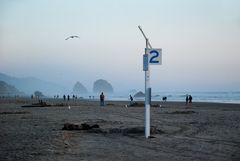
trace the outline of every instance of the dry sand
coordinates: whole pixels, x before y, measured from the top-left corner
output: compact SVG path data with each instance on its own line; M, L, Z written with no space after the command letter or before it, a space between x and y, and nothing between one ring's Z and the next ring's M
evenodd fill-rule
M95 161L99 160L106 161L124 160L139 161L152 161L195 160L204 161L202 160L221 161L240 160L240 104L197 103L194 103L190 106L186 106L184 102L154 102L154 104L161 104L161 107L151 107L151 125L160 130L160 134L153 134L151 139L145 139L143 131L131 132L131 129L143 129L144 125L144 107L134 107L126 108L123 106L129 102L106 102L106 107L100 107L98 101L90 101L86 100L67 102L70 106L70 109L66 106L22 108L21 105L28 104L32 104L31 100L24 99L12 100L0 99L0 161L53 161L90 160ZM70 131L62 130L64 123L71 123L80 124L85 122L92 124L99 124L101 131ZM48 103L54 104L64 102L59 100L47 100ZM130 128L130 132L125 131Z

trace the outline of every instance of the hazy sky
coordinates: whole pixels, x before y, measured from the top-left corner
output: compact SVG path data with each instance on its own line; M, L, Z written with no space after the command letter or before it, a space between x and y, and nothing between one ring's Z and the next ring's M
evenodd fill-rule
M151 67L151 85L153 92L160 91L207 91L240 90L240 0L135 0L0 0L0 72L19 77L26 77L30 76L72 87L76 81L81 81L90 91L95 80L100 78L108 80L114 87L115 91L121 91L133 89L144 90L144 73L142 69L142 57L144 53L145 41L138 28L140 24L149 38L152 46L163 49L163 65ZM79 35L81 39L64 39L70 35Z

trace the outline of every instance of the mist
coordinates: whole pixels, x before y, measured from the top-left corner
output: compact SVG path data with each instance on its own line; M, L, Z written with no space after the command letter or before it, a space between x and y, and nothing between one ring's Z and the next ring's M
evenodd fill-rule
M144 75L142 61L145 45L145 41L137 26L141 25L154 48L162 48L163 54L162 66L150 66L152 92L173 91L240 91L240 76L237 71L240 67L238 61L240 57L240 51L239 47L240 37L239 11L240 3L236 1L191 1L187 0L182 2L176 1L106 1L102 2L90 1L33 1L27 0L25 1L1 1L0 16L0 72L12 76L20 78L31 77L56 84L67 92L71 91L75 83L79 81L91 92L93 88L93 83L98 79L104 79L111 83L114 89L114 93L127 93L133 89L144 91ZM77 35L81 38L65 40L69 35Z

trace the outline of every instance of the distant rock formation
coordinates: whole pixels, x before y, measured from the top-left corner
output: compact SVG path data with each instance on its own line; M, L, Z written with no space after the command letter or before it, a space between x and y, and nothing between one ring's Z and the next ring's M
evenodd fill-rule
M34 93L35 97L40 98L40 97L44 97L43 93L39 91L35 91Z
M76 83L73 88L73 93L76 94L86 94L88 92L85 86L83 86L80 82L76 82Z
M3 81L0 81L0 96L9 96L20 95L24 95L24 93L20 92L18 89L11 85L10 85Z
M137 90L135 89L133 89L128 92L131 94L136 94L137 92Z
M134 96L135 97L145 97L145 94L144 93L140 91L141 92L137 92Z
M31 77L26 77L22 78L14 77L1 73L0 74L0 80L6 82L11 85L12 85L18 89L20 91L24 92L24 93L29 95L32 94L37 90L39 90L43 92L47 96L49 95L62 94L66 92L64 91L68 91L68 88L51 82L46 81ZM43 78L44 80L44 77Z
M93 88L93 92L96 93L100 93L102 92L112 94L114 91L112 85L105 80L101 79L97 80L94 82Z

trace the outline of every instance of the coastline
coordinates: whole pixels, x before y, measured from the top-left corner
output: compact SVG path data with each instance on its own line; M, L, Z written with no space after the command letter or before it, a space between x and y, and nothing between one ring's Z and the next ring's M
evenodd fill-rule
M58 98L44 97L39 99L35 98L31 99L30 97L20 97L18 96L14 97L10 97L6 96L4 97L0 97L0 104L3 103L25 103L38 102L38 100L43 100L50 103L60 102L62 103L71 103L76 102L74 103L85 102L95 102L99 101L99 99L96 95L94 98L95 99L89 99L87 96L78 98L77 100L72 100L72 98L71 97L69 102L66 99L64 102L63 98ZM240 105L240 100L234 101L208 100L201 100L199 99L195 100L194 98L193 103L194 104L217 104L231 104ZM153 99L153 97L151 102L159 104L164 103L168 104L169 103L171 104L178 103L182 104L183 102L185 105L185 98L184 98L180 100L169 100L169 98L166 102L161 100L160 98L158 99ZM131 100L127 97L107 97L105 100L105 101L110 102L116 102L129 103L130 101ZM134 98L134 100L132 101L139 102L144 102L145 98Z

